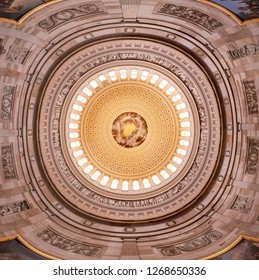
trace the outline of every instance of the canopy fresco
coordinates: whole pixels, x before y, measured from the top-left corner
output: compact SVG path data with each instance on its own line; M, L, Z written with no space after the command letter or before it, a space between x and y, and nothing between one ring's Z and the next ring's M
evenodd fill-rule
M42 4L53 1L51 0L0 0L0 17L10 19L17 20L26 13L32 9Z
M209 2L213 2L222 6L226 8L243 20L249 20L257 18L259 18L259 1L257 0L213 0Z

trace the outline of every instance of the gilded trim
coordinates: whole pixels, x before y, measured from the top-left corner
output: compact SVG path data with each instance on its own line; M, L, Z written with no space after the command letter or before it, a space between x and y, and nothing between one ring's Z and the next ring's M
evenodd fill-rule
M250 240L255 242L259 242L259 238L250 237L248 236L242 235L240 236L231 244L224 249L216 253L201 259L202 260L209 260L217 257L228 252L229 251L239 244L242 240Z
M207 4L216 8L222 11L228 15L235 20L238 24L242 26L243 25L254 23L259 23L259 18L257 18L250 20L242 20L235 14L226 8L218 4L211 2L207 0L196 0L196 1Z
M19 20L15 20L11 19L3 18L0 17L0 22L4 22L11 23L17 25L19 25L31 15L37 11L41 10L41 9L46 7L63 1L64 0L53 0L50 2L44 3L30 10L22 16Z
M210 2L207 0L196 0L196 1L207 4L221 10L232 18L240 25L244 25L252 23L259 23L259 18L254 19L250 20L246 20L244 21L242 20L232 12L226 8L218 4L211 2ZM47 6L64 1L62 0L53 0L53 1L46 3L40 5L34 8L23 15L19 20L15 20L4 18L0 18L0 22L5 22L14 24L19 25L31 15L37 11L38 11Z
M24 239L19 235L15 235L11 236L0 238L0 242L8 241L13 240L17 240L21 243L27 248L38 255L47 259L54 260L59 260L59 259L53 256L47 254L37 249L31 245Z

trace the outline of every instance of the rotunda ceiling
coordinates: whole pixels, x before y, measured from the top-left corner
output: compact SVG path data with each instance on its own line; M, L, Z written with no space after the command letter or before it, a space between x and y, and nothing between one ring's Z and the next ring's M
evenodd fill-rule
M107 73L100 74L96 80L86 81L77 92L75 97L71 100L67 114L69 115L70 121L67 125L68 137L68 149L72 155L72 159L77 162L76 166L84 177L89 177L103 189L107 186L111 190L121 190L129 192L143 190L147 191L156 185L160 185L165 180L170 181L169 177L175 177L184 166L184 161L187 161L192 149L198 149L193 146L194 136L199 137L199 125L197 121L195 130L192 110L188 100L181 91L174 87L175 82L171 81L148 68L140 69L128 66L127 68L107 69ZM194 109L194 101L191 105Z
M256 62L258 56L257 23L240 23L212 5L210 10L204 1L195 1L197 7L193 8L193 1L186 0L185 6L178 0L167 3L156 1L139 1L129 9L124 1L112 0L112 6L105 1L91 2L68 0L45 6L44 13L37 11L17 25L5 22L0 41L0 58L5 68L1 81L3 85L1 124L1 141L3 191L11 205L0 204L0 209L14 209L4 222L10 227L3 235L9 236L11 232L28 239L34 247L45 253L52 252L58 258L129 258L125 252L131 247L131 257L152 259L175 258L204 258L219 252L243 235L258 237L258 136L257 127L258 117L257 88L259 84Z
M79 47L69 59L61 55L62 62L54 71L54 77L62 76L65 68L67 74L57 82L51 78L43 89L44 94L39 108L35 111L39 116L39 134L35 136L45 140L40 141L40 149L45 171L50 178L55 190L78 209L100 218L116 220L122 214L125 222L149 220L147 213L152 208L152 219L177 212L192 204L209 185L210 176L215 172L215 166L223 138L220 134L220 126L221 120L216 91L202 69L196 65L195 61L177 48L148 39L144 40L137 36L135 40L129 38L125 40L121 38L109 42L104 41L98 42L88 47ZM144 142L133 149L123 147L115 141L112 132L112 125L117 117L128 112L138 113L147 123L148 133ZM89 202L79 206L73 197ZM109 207L115 207L115 217L109 216ZM162 207L166 200L167 211L153 211ZM193 184L200 176L204 178L202 183ZM104 50L96 55L93 51L96 47ZM50 167L55 165L55 172L49 172ZM150 52L150 46L160 51ZM186 62L190 65L189 70L185 68ZM145 214L138 217L138 210ZM148 46L144 51L138 48ZM46 147L52 147L46 154ZM91 71L85 71L90 65ZM74 66L67 70L69 64ZM82 58L88 53L86 60ZM132 50L127 50L130 44ZM101 61L105 62L98 66ZM98 204L98 208L93 206ZM46 125L50 122L51 126Z

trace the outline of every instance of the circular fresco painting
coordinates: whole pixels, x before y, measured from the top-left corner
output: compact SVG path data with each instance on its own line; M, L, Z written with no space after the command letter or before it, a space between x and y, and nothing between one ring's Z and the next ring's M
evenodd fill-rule
M133 148L137 147L142 144L145 140L148 132L147 124L143 117L137 113L133 112L125 112L118 116L114 121L112 127L112 134L114 139L117 143L123 147L128 148Z

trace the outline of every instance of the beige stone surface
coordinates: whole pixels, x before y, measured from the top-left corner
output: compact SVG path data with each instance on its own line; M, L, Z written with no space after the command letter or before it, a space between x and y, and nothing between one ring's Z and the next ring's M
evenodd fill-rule
M73 259L199 259L214 255L228 247L242 235L259 239L259 104L259 21L251 23L241 23L223 11L200 1L189 1L171 0L166 2L146 0L142 1L104 0L95 2L66 0L43 8L35 12L18 24L0 21L0 44L5 52L0 55L0 239L18 234L33 247L52 258ZM74 94L82 88L90 78L98 79L97 73L103 73L108 77L108 69L120 69L124 67L138 67L171 78L190 100L192 110L197 113L196 137L193 141L197 141L193 154L186 161L181 176L164 181L149 192L137 194L100 189L100 184L80 174L72 163L65 142L69 134L65 128L68 103ZM190 8L189 14L180 16L175 13L172 5ZM199 18L192 17L193 10L200 11ZM79 13L71 13L71 8L82 9ZM157 91L162 91L158 82L154 82ZM188 245L192 246L191 251L180 249ZM162 115L161 108L157 106L157 113ZM91 4L90 10L81 6ZM56 152L60 144L60 153Z

